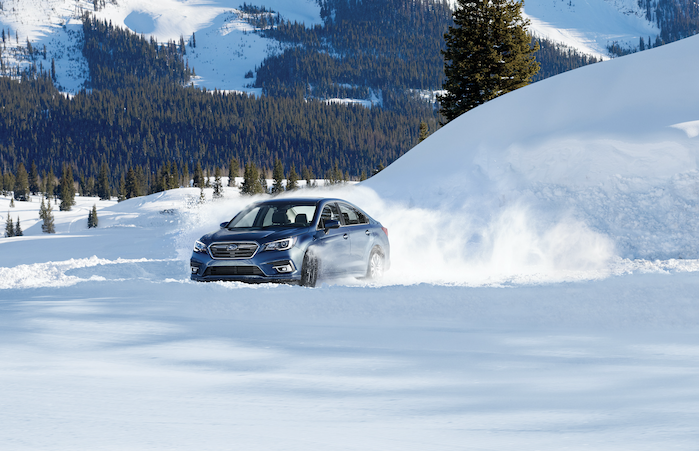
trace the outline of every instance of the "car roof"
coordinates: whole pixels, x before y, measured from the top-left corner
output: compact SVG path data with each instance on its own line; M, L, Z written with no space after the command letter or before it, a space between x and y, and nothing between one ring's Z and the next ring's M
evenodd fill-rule
M350 202L340 199L336 198L314 197L293 197L291 198L279 198L264 200L255 203L258 204L277 204L300 203L308 203L331 202L344 202L350 204Z

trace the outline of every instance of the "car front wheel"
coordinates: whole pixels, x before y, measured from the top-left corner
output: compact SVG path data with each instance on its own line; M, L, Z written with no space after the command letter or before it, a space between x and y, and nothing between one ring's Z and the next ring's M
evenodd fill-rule
M371 253L368 262L366 278L370 280L377 280L382 278L384 273L384 257L381 251L377 248L374 248Z
M301 285L308 287L315 287L317 281L319 269L319 263L317 258L307 252L303 260L301 272Z

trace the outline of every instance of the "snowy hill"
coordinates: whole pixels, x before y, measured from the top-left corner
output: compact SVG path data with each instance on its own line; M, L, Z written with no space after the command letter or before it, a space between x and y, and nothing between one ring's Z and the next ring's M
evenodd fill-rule
M196 47L189 48L187 58L198 76L194 84L211 89L260 92L250 86L253 80L244 76L259 66L266 56L281 49L279 43L252 33L254 29L238 1L222 0L199 2L180 0L155 0L143 1L129 0L97 2L97 10L91 0L5 0L0 15L0 27L8 31L10 45L24 46L27 39L37 48L47 47L47 58L39 63L46 69L55 58L58 83L65 91L76 92L87 78L87 66L80 49L80 17L85 10L113 23L162 42L177 41L182 37L189 43L195 37ZM607 46L615 42L624 47L635 48L641 38L654 40L659 31L655 25L646 20L635 1L620 1L593 0L586 2L530 0L525 4L525 15L532 20L531 31L536 35L563 43L584 53L608 57ZM320 8L315 0L270 0L254 6L263 6L279 14L283 19L302 22L308 26L321 23ZM11 48L2 55L10 65L19 63L25 66L31 63L17 50Z
M699 174L697 164L699 153L699 117L694 106L699 100L699 88L694 81L699 65L695 59L685 57L699 51L699 37L692 37L663 47L586 67L542 81L496 99L457 118L366 183L382 196L433 209L436 204L467 209L472 217L492 220L508 208L516 206L531 209L545 227L567 216L612 239L621 256L633 258L696 258L699 254L699 237L696 226L699 220ZM654 89L648 86L648 79L653 79Z

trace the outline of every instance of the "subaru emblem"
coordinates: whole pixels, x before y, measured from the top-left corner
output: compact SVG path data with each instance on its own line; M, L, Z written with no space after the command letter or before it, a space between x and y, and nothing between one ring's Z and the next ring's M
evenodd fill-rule
M235 244L230 244L227 246L227 250L230 251L234 251L238 249L238 246Z

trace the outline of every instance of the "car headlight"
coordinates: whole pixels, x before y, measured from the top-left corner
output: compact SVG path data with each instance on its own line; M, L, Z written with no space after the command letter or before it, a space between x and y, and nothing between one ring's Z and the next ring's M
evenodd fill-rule
M199 253L208 253L207 248L207 246L202 242L198 240L194 243L193 251Z
M294 246L296 241L296 237L291 237L293 238L288 238L268 243L264 246L263 251L270 251L275 250L279 251L283 250L287 250Z

